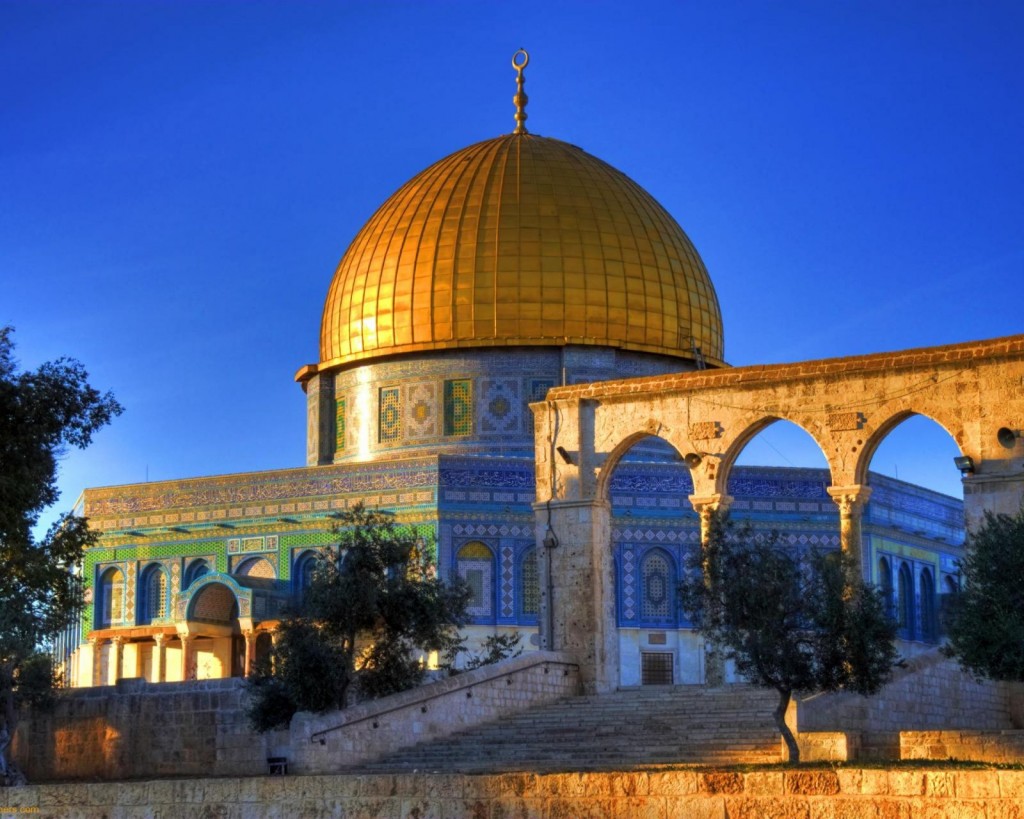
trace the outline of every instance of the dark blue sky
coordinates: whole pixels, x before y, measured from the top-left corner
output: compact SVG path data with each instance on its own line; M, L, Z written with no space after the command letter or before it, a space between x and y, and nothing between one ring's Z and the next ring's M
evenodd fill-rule
M511 53L528 48L529 130L572 142L626 172L661 201L689 233L710 271L723 309L727 360L736 365L798 360L947 343L1021 332L1024 238L1024 4L1017 2L396 3L226 2L0 2L0 323L13 324L24 366L69 353L85 362L96 385L114 390L128 410L88 451L67 457L62 482L67 506L85 486L301 465L304 451L304 398L291 376L316 358L321 308L334 267L363 221L406 179L449 152L513 129ZM925 433L878 455L880 470L956 483L946 439ZM781 431L768 430L768 460L803 462ZM932 439L947 446L933 464L914 465Z

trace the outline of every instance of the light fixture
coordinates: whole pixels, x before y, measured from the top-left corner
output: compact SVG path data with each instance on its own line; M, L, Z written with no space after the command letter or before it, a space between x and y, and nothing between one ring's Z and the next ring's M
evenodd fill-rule
M975 467L973 460L970 456L958 456L953 459L956 467L964 477L974 473Z
M1004 448L1009 449L1015 448L1018 438L1022 438L1022 431L1011 429L1006 427L1002 427L997 432L997 440Z
M701 455L694 452L686 454L682 459L689 469L694 469L702 463L703 459Z
M552 529L549 526L548 528L542 542L544 547L547 549L552 549L558 546L558 540Z
M572 455L562 446L560 445L556 447L556 451L566 464L573 465Z

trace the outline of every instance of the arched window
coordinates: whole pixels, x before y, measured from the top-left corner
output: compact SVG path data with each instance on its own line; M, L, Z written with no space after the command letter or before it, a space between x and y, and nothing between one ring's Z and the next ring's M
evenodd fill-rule
M525 618L536 618L539 614L540 589L538 565L536 548L531 548L523 556L521 562L520 585L520 613Z
M99 585L99 600L96 609L99 614L99 620L98 627L103 628L123 620L124 575L119 569L111 567L102 574Z
M896 615L893 596L893 584L890 563L886 558L883 557L878 560L878 570L879 588L882 594L885 610L889 617L895 619Z
M196 580L209 573L210 569L208 562L202 557L191 562L186 569L184 580L184 588L190 587Z
M676 613L675 596L676 583L674 562L668 554L658 548L647 553L642 560L640 570L640 583L641 619L650 622L669 624L674 622Z
M255 557L243 561L235 567L234 574L237 576L241 576L266 579L276 579L276 572L273 565L267 558Z
M928 568L923 568L920 577L921 617L921 633L922 639L928 642L935 642L938 638L936 607L935 586L932 573Z
M144 569L140 578L139 591L139 600L137 610L137 620L141 626L166 617L167 607L167 576L162 566L158 564L151 564Z
M915 638L914 607L915 607L913 577L908 563L901 563L898 575L898 592L899 636L910 641Z
M475 618L493 617L494 613L493 599L494 559L492 551L484 544L478 541L472 541L462 546L457 553L457 574L468 584L471 594L466 613Z
M317 556L315 552L307 551L300 555L295 563L292 575L293 592L300 600L312 582L314 573L317 565Z

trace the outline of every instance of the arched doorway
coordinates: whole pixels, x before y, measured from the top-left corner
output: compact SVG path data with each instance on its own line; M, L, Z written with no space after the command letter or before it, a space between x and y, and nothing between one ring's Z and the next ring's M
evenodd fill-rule
M207 582L193 594L187 612L187 636L191 644L187 660L186 679L213 679L231 676L243 676L245 665L245 643L240 630L238 601L232 589L220 582Z

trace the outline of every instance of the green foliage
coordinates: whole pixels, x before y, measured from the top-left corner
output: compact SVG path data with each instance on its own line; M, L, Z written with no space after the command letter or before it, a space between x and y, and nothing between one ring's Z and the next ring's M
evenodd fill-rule
M436 577L431 539L414 528L397 525L390 514L368 510L360 504L342 515L337 528L338 544L322 551L301 605L281 622L278 641L268 662L253 675L250 720L259 731L285 725L297 710L321 712L347 706L354 685L363 697L383 696L412 687L422 680L424 670L418 658L421 651L445 651L457 638L457 630L464 622L469 593L461 583L447 584Z
M40 540L32 533L42 511L57 501L57 461L69 446L83 448L90 443L93 434L123 410L110 394L99 394L87 383L87 373L79 363L63 358L32 371L18 372L10 327L0 329L0 568L0 732L12 733L20 703L42 706L48 699L54 683L53 670L38 649L73 620L82 607L82 582L70 569L80 565L84 551L97 541L84 519L66 514ZM0 770L6 765L0 746Z
M452 675L484 666L498 663L521 655L523 651L521 644L521 634L517 631L511 633L490 635L482 641L483 652L479 654L471 654L462 667L457 667L458 656L463 653L469 653L465 646L466 638L460 637L452 642L445 651L443 667Z
M898 660L894 644L896 625L886 614L882 594L860 582L858 569L846 554L810 552L802 561L781 545L776 534L760 534L715 518L706 548L695 558L680 588L681 605L708 641L724 650L725 656L735 662L737 671L753 684L776 689L781 698L774 718L790 750L791 761L799 760L797 745L783 719L792 694L846 690L869 696L884 686Z
M1024 508L1015 515L985 513L981 526L969 532L965 558L960 562L962 590L947 602L947 653L956 657L963 667L978 676L999 680L1024 681L1024 539Z

